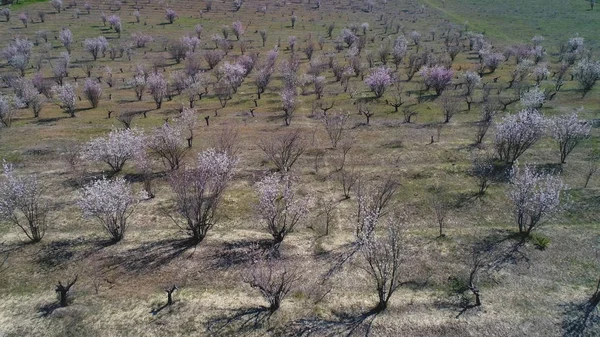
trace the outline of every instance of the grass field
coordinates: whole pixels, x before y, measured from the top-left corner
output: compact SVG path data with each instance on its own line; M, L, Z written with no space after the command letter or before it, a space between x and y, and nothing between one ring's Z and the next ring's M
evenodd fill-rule
M317 46L313 57L347 64L352 56L347 49L335 51L335 39L348 24L367 22L366 44L360 58L368 77L367 49L374 53L400 35L418 31L422 36L419 52L430 50L435 57L446 57L443 33L455 34L461 51L450 65L455 72L449 92L459 97L462 72L478 67L478 51L468 49L467 31L482 32L500 53L510 45L528 43L534 35L545 35L546 61L552 73L560 67L556 47L578 32L593 53L598 43L593 34L598 10L588 11L588 1L440 1L436 0L378 1L370 13L362 1L324 1L317 10L315 0L281 2L246 0L237 12L230 1L213 1L209 12L204 1L122 1L120 10L115 2L91 0L91 14L87 14L81 1L57 14L48 2L26 1L13 6L10 22L0 21L0 50L15 37L26 37L33 41L38 30L48 30L50 49L39 70L47 80L53 81L53 67L64 48L56 38L63 27L71 29L74 39L68 83L77 83L80 96L86 76L83 66L93 64L92 77L100 77L104 93L99 107L93 108L85 99L77 100L76 118L69 118L53 98L46 101L38 119L27 108L19 109L11 127L0 127L0 158L15 164L19 175L36 174L43 183L52 208L49 231L40 243L28 244L23 233L6 221L0 225L1 261L6 260L0 271L0 336L551 336L598 336L600 329L594 293L600 272L599 181L598 174L583 188L590 153L599 147L598 122L587 139L560 166L557 146L547 135L519 158L519 164L537 164L541 169L558 168L568 188L564 193L566 211L546 221L534 235L549 239L548 248L538 250L531 240L520 246L506 182L493 184L483 196L476 196L477 182L468 172L473 157L494 151L494 125L478 147L473 144L484 92L477 87L470 111L461 99L460 111L444 124L438 96L423 91L419 74L408 82L409 55L419 53L412 41L398 72L405 102L398 113L384 101L391 98L391 90L376 100L360 75L351 77L347 92L326 66L323 102L334 104L333 111L350 113L344 134L353 140L345 167L361 173L364 184L375 184L390 176L401 184L389 208L389 216L402 219L406 259L401 272L403 284L394 295L387 310L374 316L370 311L377 302L374 284L364 271L365 263L359 255L330 277L324 277L354 238L357 208L356 191L345 199L336 166L341 150L333 148L313 106L317 100L310 87L306 95L298 94L300 104L289 127L284 126L279 92L283 82L278 66L292 56L287 37L296 35L301 75L309 69L309 60L302 51L310 39ZM212 36L239 19L246 28L241 40L263 60L268 51L279 45L278 65L273 80L255 107L256 91L251 72L224 108L213 91L214 73L202 63L211 80L209 91L195 106L199 119L193 145L184 160L191 165L199 152L214 146L219 135L234 126L239 134L239 165L219 209L220 220L197 247L186 244L186 235L173 223L174 199L165 168L157 158L153 163L155 198L143 201L129 220L129 228L122 242L110 245L100 223L84 218L75 203L79 195L78 179L90 180L108 174L106 164L83 162L82 176L70 170L65 158L71 149L123 125L114 117L122 112L137 113L133 126L147 132L178 116L180 107L189 104L183 95L174 95L157 110L148 92L140 102L127 84L137 65L154 65L167 77L187 64L174 62L165 46L185 35L195 35L194 25L203 24L200 52L215 49ZM300 130L308 146L292 170L299 182L299 195L312 197L309 216L282 242L280 258L303 276L277 312L266 316L260 307L267 305L258 290L243 282L271 237L260 217L255 183L274 169L259 147L260 141L289 130ZM599 119L600 90L596 87L582 99L577 82L567 75L563 88L540 109L549 118L583 106L582 119ZM464 285L469 275L469 253L474 243L497 242L500 250L516 248L508 261L487 264L478 280L483 306L469 307L474 299ZM83 39L104 35L111 45L128 48L136 31L155 38L144 48L132 48L132 57L100 57L95 61L82 48ZM510 98L514 89L506 89L516 62L512 56L494 72L482 75L494 99ZM430 203L435 186L442 187L449 206L442 238ZM68 307L57 308L55 285L79 275ZM123 27L121 37L101 22L100 13L120 16ZM2 95L14 92L3 80L19 74L1 58ZM129 161L120 175L131 181L136 191L142 189L135 166ZM230 34L231 49L222 61L235 62L240 56L240 43ZM368 125L356 106L359 101L370 101L374 112ZM329 233L325 235L326 219L321 201L334 201ZM34 45L32 61L24 75L31 78L36 72L33 66L45 45ZM173 306L166 306L165 286L178 285ZM402 123L405 106L417 112L412 123ZM496 121L520 108L517 102L497 114ZM111 67L116 85L108 87L104 67ZM180 16L170 25L164 16L169 7ZM33 20L25 27L17 17L26 11ZM554 89L553 76L540 82L540 88ZM267 42L263 48L259 31L267 30ZM137 5L142 16L139 24L132 14ZM327 25L335 23L333 37L327 37ZM290 27L292 13L298 18L294 28ZM36 13L46 12L43 24ZM534 85L528 76L523 85ZM377 235L386 233L382 224Z

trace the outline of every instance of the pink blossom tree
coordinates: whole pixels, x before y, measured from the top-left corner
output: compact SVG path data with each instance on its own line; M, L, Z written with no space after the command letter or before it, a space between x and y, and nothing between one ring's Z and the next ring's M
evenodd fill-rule
M511 184L508 191L508 195L513 204L516 221L519 229L519 233L528 235L550 216L560 211L560 192L565 189L565 185L560 178L548 174L544 174L536 172L535 168L527 166L523 168L515 166L511 172Z
M365 79L365 83L375 95L378 98L382 97L388 87L393 83L393 79L390 70L386 67L380 67L375 70Z
M226 154L217 152L213 148L199 154L196 165L192 168L173 172L169 177L169 183L175 195L176 208L179 219L175 219L181 229L185 231L196 244L204 240L208 232L218 221L218 209L225 189L233 177L234 171L237 164L237 159Z
M566 157L583 141L589 137L591 129L591 124L578 118L578 112L576 111L569 114L555 117L549 120L548 127L549 125L549 135L559 144L560 160L561 163L565 163Z
M59 13L60 13L63 6L63 4L62 0L51 0L50 3L53 8Z
M30 175L20 176L16 175L12 166L4 161L3 166L3 179L0 180L0 220L4 220L11 223L21 229L31 242L39 242L43 237L47 229L47 214L49 209L44 194L44 188L35 175Z
M142 149L142 137L137 130L127 129L114 129L105 137L100 137L93 139L86 144L82 152L82 159L103 162L109 165L113 174L121 171L127 161L135 157L136 153Z
M174 10L170 9L166 9L165 16L165 17L170 24L173 24L176 19L178 16L176 12Z
M93 182L83 188L77 204L81 209L85 218L96 218L103 226L110 236L113 242L118 242L123 238L127 228L127 221L141 200L146 198L145 192L136 197L133 192L129 183L124 178L120 177L114 180L100 179Z
M531 111L523 110L518 113L504 117L497 126L495 144L496 150L501 160L508 164L514 163L520 156L543 136L545 123L544 118L540 113L535 110Z
M425 85L427 89L433 88L438 96L442 93L451 82L454 73L452 69L449 69L443 66L435 66L431 67L427 66L423 66L419 72L419 74L423 79Z
M307 217L309 212L308 205L310 202L310 198L299 198L296 194L296 189L294 179L287 175L272 174L265 177L258 183L256 187L259 198L259 203L258 208L261 219L265 224L269 233L273 238L273 244L276 250L286 236L293 231L296 226Z

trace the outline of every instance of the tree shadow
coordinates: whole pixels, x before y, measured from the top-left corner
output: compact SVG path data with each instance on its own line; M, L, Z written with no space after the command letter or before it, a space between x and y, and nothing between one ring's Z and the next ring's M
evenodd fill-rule
M255 260L262 255L270 253L273 247L272 240L266 239L261 239L257 240L248 240L223 243L223 248L218 250L212 255L209 257L210 261L209 269L228 269L243 264L249 263Z
M194 241L186 238L187 239L167 239L143 244L139 247L127 250L105 258L107 261L106 263L108 268L120 266L127 271L139 274L146 273L159 268L169 263L190 248L196 245Z
M51 315L56 309L60 308L60 306L58 302L51 302L53 303L48 303L43 305L39 307L38 311L40 315L40 317L47 317Z
M362 246L359 242L356 241L346 244L335 250L330 252L322 253L319 257L323 259L327 260L331 263L330 267L324 275L322 281L324 283L336 274L343 269L343 268L348 262L352 261L355 256L360 250Z
M564 332L563 336L567 337L592 336L598 336L600 333L600 312L598 309L598 305L600 302L600 293L597 292L587 301L583 303L570 303L562 306L564 315L562 325Z
M60 116L62 117L44 118L40 118L33 121L31 122L37 125L43 125L53 123L61 120L71 118L66 116Z
M112 244L112 241L93 238L77 238L58 241L53 241L43 245L36 255L36 263L43 268L54 268L71 261L84 259L96 252Z
M242 308L223 315L218 316L209 320L206 327L208 333L212 336L239 336L245 333L257 330L262 327L264 323L268 321L272 314L272 312L267 307L261 306L260 307Z
M375 308L366 312L355 315L351 315L346 313L334 313L334 319L323 319L318 317L310 318L305 318L294 321L284 327L281 335L301 337L318 336L322 337L353 336L369 336L374 320L382 311Z

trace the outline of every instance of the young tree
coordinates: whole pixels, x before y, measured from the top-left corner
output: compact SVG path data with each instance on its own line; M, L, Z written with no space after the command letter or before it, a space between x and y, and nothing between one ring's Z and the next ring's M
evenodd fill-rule
M137 74L126 83L133 88L135 92L137 100L141 102L144 93L147 86L147 82L145 74Z
M62 28L59 34L59 39L69 54L71 53L71 49L73 41L73 39L72 32L67 28Z
M534 144L543 136L545 123L542 115L535 110L531 111L523 110L518 113L504 117L502 121L497 125L497 129L495 143L496 150L501 160L508 164L512 164L529 148Z
M445 223L446 218L448 214L449 208L449 203L447 199L446 193L443 187L439 186L434 186L432 190L432 194L430 198L430 204L435 216L435 219L438 225L439 229L439 238L446 236L443 231Z
M297 224L305 219L308 214L308 208L309 198L297 198L294 179L288 175L271 174L265 177L257 184L257 191L259 198L258 212L266 225L269 233L273 238L273 247L277 249L286 236L293 231Z
M139 201L146 198L145 193L135 196L130 185L124 178L120 177L114 180L100 179L93 182L83 188L77 203L86 218L94 218L98 219L110 236L113 242L119 242L124 236L127 226L127 220L134 211Z
M185 144L183 136L181 134L181 130L179 127L173 126L165 122L161 127L156 128L149 137L147 146L162 159L164 166L171 170L177 170L182 163L183 158L187 152L188 148Z
M83 92L85 96L92 106L93 108L97 107L102 96L102 88L101 84L94 80L88 78L85 83L84 87Z
M20 13L19 16L19 20L21 21L25 28L27 28L28 24L29 17L28 17L27 13Z
M148 77L147 81L148 91L152 96L156 104L156 109L160 109L164 98L167 94L167 85L168 85L167 81L161 73L153 73Z
M99 36L101 37L85 39L83 44L85 50L91 54L94 60L97 60L98 55L100 54L104 55L109 46L108 42L104 36Z
M393 83L393 79L390 70L386 67L380 67L375 70L365 79L365 83L375 95L378 98L382 97L388 87Z
M565 163L566 158L573 150L576 146L589 137L591 129L591 124L583 120L578 120L578 112L576 111L570 114L556 117L549 120L549 133L559 145L560 157L560 164Z
M401 280L403 276L402 267L405 262L402 249L403 249L402 236L400 224L393 220L389 220L386 236L380 237L373 236L366 240L361 251L365 264L362 269L366 272L374 284L378 295L378 302L374 309L375 313L383 311L387 308L390 299L393 294L402 284Z
M268 303L267 309L271 314L279 309L282 302L287 296L301 281L300 272L298 272L296 267L286 266L283 262L269 260L256 263L251 267L251 272L242 280L253 288L258 289L263 297Z
M175 195L176 209L178 214L184 221L174 220L191 238L196 243L200 243L206 236L208 232L218 221L217 210L226 186L233 177L234 170L238 160L224 153L219 153L210 148L199 155L196 166L190 169L174 171L169 177L169 183Z
M182 130L187 130L189 133L189 137L186 138L188 148L191 148L194 136L194 129L198 122L198 118L196 110L189 108L184 108L180 115L177 119L178 127Z
M552 175L535 172L535 168L527 166L523 168L515 166L511 173L511 185L508 191L508 195L513 204L516 221L519 229L519 233L528 235L540 225L541 221L560 211L560 193L565 187L561 179Z
M31 242L39 242L43 237L48 226L47 221L47 215L49 208L45 199L44 192L44 188L35 175L29 175L21 177L17 176L14 171L13 166L5 162L3 164L3 175L4 179L0 181L0 220L5 220L20 228L25 234Z
M86 144L82 152L82 158L88 160L99 161L104 162L109 165L113 173L121 171L126 161L135 157L136 153L142 149L142 138L136 130L126 129L114 129L109 133L107 137L100 137L93 139Z
M75 117L76 98L75 89L71 84L65 83L64 85L56 86L52 86L52 91L59 101L62 109L66 112L70 114L70 117Z
M276 166L279 171L284 172L290 171L293 165L304 152L306 148L306 144L299 129L293 131L289 131L266 138L259 141L259 147L265 154L270 161Z

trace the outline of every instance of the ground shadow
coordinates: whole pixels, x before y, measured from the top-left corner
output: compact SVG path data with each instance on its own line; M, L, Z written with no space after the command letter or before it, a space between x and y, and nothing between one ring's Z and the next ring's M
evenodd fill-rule
M53 302L41 306L38 311L41 317L47 317L51 315L56 309L60 308L60 307L59 303L55 302Z
M209 320L206 327L208 333L212 336L239 336L245 333L254 331L261 328L264 323L268 321L272 314L272 312L267 307L261 306L259 307L243 308L235 310L226 314L215 317Z
M563 313L564 315L562 325L564 332L563 336L567 337L592 336L600 336L600 312L597 305L600 303L600 293L596 292L589 300L584 303L570 303L563 306Z
M284 327L280 335L302 337L317 336L321 337L354 336L369 336L370 334L373 322L381 310L373 309L366 312L355 315L350 315L346 313L334 313L334 319L311 318L301 319L292 322Z
M214 254L209 257L211 269L226 269L243 264L250 263L260 257L270 253L273 247L272 240L266 239L260 239L258 240L249 240L229 242L224 243L221 248L217 250Z
M54 268L71 261L84 259L96 252L112 244L111 240L106 240L95 238L77 238L75 239L71 239L49 242L42 245L39 251L36 255L36 260L37 264L44 268Z
M107 267L115 267L119 266L130 272L141 274L154 270L169 263L190 248L195 246L195 242L189 239L166 239L158 241L146 243L132 249L126 250L117 254L105 258Z

